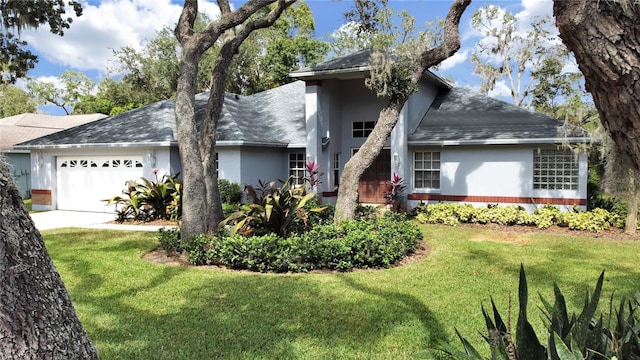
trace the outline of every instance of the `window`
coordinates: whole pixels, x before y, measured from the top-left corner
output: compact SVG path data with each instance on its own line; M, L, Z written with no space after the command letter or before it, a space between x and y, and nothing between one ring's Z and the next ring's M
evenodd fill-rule
M369 136L375 125L375 121L354 121L353 123L352 134L353 138L365 138Z
M300 185L304 184L304 180L306 168L305 159L305 154L301 152L297 153L289 153L289 176L293 176L293 184Z
M426 151L422 152L414 152L414 180L415 188L430 189L440 189L440 152L433 152Z
M334 186L339 186L340 176L339 170L340 168L340 153L334 153L333 168Z
M533 189L554 190L578 190L579 176L578 162L574 153L568 149L556 150L543 149L541 150L534 150L534 164Z

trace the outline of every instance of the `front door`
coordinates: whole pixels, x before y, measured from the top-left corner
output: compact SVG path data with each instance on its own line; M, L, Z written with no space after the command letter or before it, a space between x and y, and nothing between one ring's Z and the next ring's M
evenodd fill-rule
M362 203L385 204L384 196L386 189L386 183L391 179L391 155L389 149L383 149L369 168L365 171L360 180L358 189L359 195L359 201Z

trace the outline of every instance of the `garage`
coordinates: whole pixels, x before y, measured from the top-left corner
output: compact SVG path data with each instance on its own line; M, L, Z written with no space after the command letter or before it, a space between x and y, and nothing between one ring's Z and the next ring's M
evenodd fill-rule
M102 212L114 212L114 205L107 206L103 200L122 194L126 181L140 179L143 175L143 167L142 156L76 156L72 157L58 157L56 162L57 176L57 208L61 210L68 210Z

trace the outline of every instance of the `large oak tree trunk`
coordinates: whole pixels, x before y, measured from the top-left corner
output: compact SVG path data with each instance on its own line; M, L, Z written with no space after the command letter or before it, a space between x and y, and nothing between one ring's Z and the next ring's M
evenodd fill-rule
M603 125L610 134L618 148L629 155L636 168L640 169L640 104L640 31L638 20L640 16L640 3L634 0L601 1L593 0L554 0L553 10L560 36L567 48L572 51L585 78L586 88L592 95Z
M0 359L97 359L97 352L91 343L78 318L62 281L46 251L41 235L36 229L25 207L4 160L0 157Z
M371 165L382 149L391 132L397 123L400 113L411 93L401 92L401 95L391 96L387 104L381 111L375 127L363 145L353 157L346 163L341 177L334 219L335 223L354 218L358 195L358 183L365 170ZM472 0L455 0L445 20L444 29L444 39L442 44L437 47L426 50L419 55L415 66L411 71L410 79L414 84L418 82L426 71L431 67L438 64L454 54L460 48L459 25L461 16Z
M224 83L226 79L228 66L239 47L252 31L270 26L275 22L286 8L296 0L249 0L232 13L228 0L217 0L222 14L202 32L194 32L194 25L198 10L197 0L186 0L175 33L182 47L181 69L178 81L175 110L180 154L183 170L183 194L181 238L187 238L201 234L214 234L223 216L215 168L215 148L217 132L217 123L222 110L225 90ZM214 44L226 32L227 36L219 53L212 77L212 87L207 105L198 128L195 115L195 94L199 61L202 54ZM276 2L277 6L266 15L250 20L248 19L261 9Z

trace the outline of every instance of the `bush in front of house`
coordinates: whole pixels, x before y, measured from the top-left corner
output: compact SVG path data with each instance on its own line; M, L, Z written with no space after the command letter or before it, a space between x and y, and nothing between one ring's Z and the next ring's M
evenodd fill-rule
M122 196L118 195L104 201L109 205L114 203L116 207L116 221L121 223L125 221L151 221L159 219L177 221L181 220L182 210L182 182L177 175L165 175L159 180L156 175L156 181L143 178L136 180L130 180L126 182L126 189L122 191ZM227 216L237 211L242 198L242 190L240 185L224 179L217 179L222 203L223 213Z
M190 262L195 265L221 265L234 269L243 269L262 272L304 272L321 269L346 271L357 268L386 268L397 262L415 250L423 236L417 226L401 214L387 213L383 216L365 220L344 222L339 225L330 224L314 226L310 231L285 237L272 233L245 237L239 233L221 232L218 236L212 237L201 235L189 240L177 247L172 240L175 233L160 232L159 236L160 244L169 244L169 250L181 249L186 252Z
M292 176L285 181L281 181L279 187L276 181L267 182L259 181L259 186L246 185L245 190L250 202L241 204L238 211L232 214L223 221L222 226L230 226L231 233L239 233L245 236L258 235L264 235L274 233L284 237L306 231L311 228L309 223L310 213L324 211L323 207L309 208L305 206L318 195L314 193L307 193L306 184L296 185Z
M620 216L603 209L595 209L584 212L574 208L573 211L561 212L557 207L550 205L536 208L532 214L522 207L511 205L506 206L492 205L485 207L475 207L470 204L448 203L438 203L427 205L423 204L415 208L413 212L420 223L443 224L453 226L463 223L469 223L509 225L534 226L540 229L545 229L555 225L562 227L567 227L573 230L580 230L598 232L614 227L622 227L623 223Z
M159 219L176 221L180 219L182 210L181 204L182 192L182 182L178 179L178 175L164 175L160 180L156 177L155 181L150 180L143 177L137 180L130 180L126 182L127 188L121 192L123 196L115 196L109 199L104 200L108 205L115 204L116 210L116 221L123 222L128 220L145 221L150 221Z
M221 202L224 204L240 204L242 200L243 194L242 188L240 184L231 182L225 179L218 179L218 185L220 196Z

